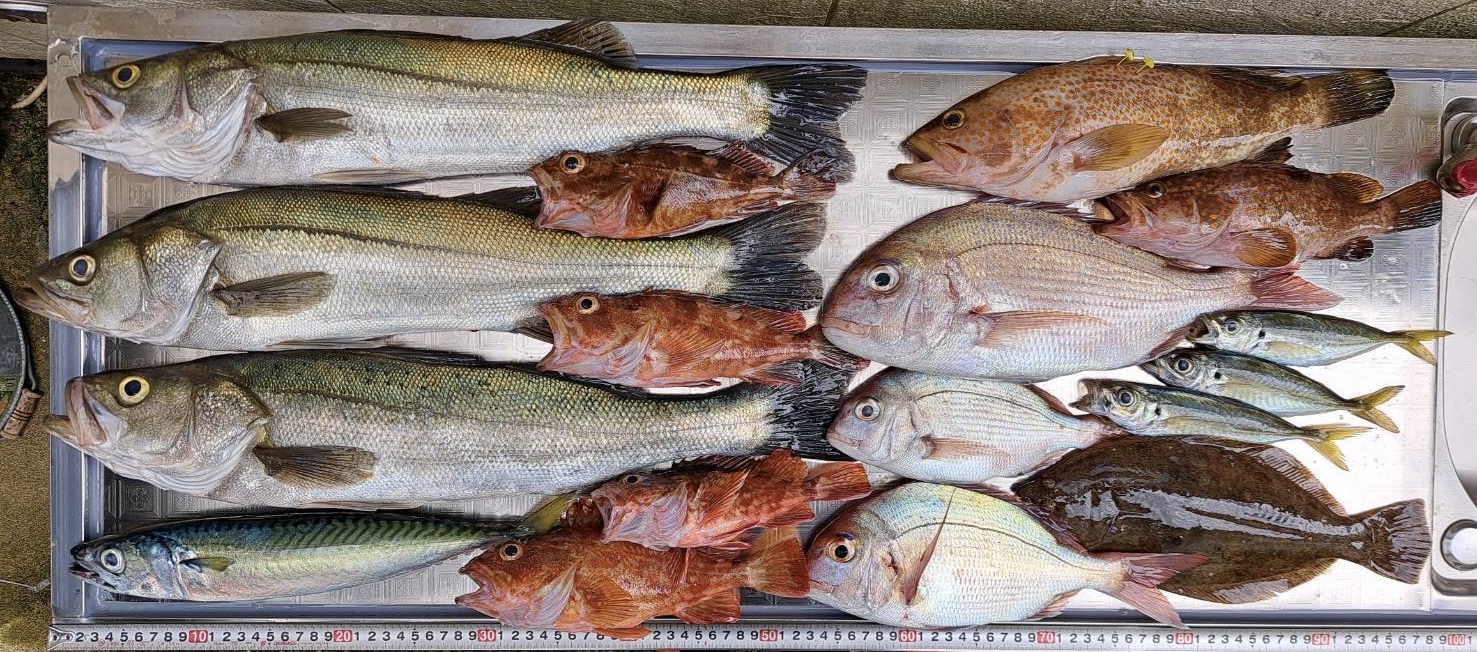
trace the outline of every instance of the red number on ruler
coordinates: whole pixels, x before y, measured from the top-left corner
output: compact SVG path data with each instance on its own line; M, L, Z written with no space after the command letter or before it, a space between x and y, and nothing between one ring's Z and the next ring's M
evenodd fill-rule
M1464 646L1469 644L1470 640L1470 636L1465 633L1449 633L1442 638L1445 645L1454 646Z
M1172 643L1179 645L1194 645L1196 642L1196 634L1189 632L1177 632L1172 635Z
M1321 646L1326 645L1331 645L1333 640L1332 635L1327 633L1316 633L1309 636L1309 643L1312 645L1317 645Z
M186 642L191 643L207 643L209 640L209 633L205 630L200 630L188 630L187 635Z
M897 641L903 643L907 643L918 642L922 638L920 630L899 630L897 633Z
M1057 631L1043 630L1036 632L1035 642L1039 644L1055 644L1059 642L1059 637Z
M353 641L353 631L346 629L336 629L331 631L331 642L338 643L349 643Z
M478 629L476 633L476 638L477 642L496 642L498 637L498 630L492 629Z
M761 642L776 642L780 640L780 634L778 629L760 629L758 632L758 640Z

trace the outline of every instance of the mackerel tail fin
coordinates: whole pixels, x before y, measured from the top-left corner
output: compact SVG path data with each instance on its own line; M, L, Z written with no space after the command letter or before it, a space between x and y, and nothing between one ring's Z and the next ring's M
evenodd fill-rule
M770 434L758 453L787 448L806 458L826 460L850 460L827 441L827 431L852 375L851 371L832 368L813 361L804 361L796 364L802 371L802 380L798 385L775 387L770 395Z
M1303 427L1302 430L1312 436L1303 440L1317 452L1326 458L1341 470L1348 470L1347 463L1336 442L1365 432L1370 429L1362 426L1345 426L1341 424L1321 424Z
M1449 331L1441 330L1409 330L1407 331L1396 331L1390 334L1398 338L1394 340L1397 345L1405 349L1422 360L1434 365L1438 362L1435 356L1422 342L1435 340L1453 334Z
M1321 103L1317 127L1332 127L1362 120L1378 115L1386 110L1393 100L1395 91L1392 80L1383 70L1351 70L1310 78L1300 84Z
M1380 575L1410 584L1416 583L1429 556L1432 542L1425 514L1424 500L1415 499L1371 510L1354 516L1364 526L1366 544L1354 560Z
M1398 394L1404 387L1396 385L1384 388L1349 400L1351 414L1370 422L1389 432L1398 433L1399 429L1397 424L1386 414L1377 408Z
M693 237L707 237L708 232L732 242L732 255L727 273L727 286L714 294L725 300L766 308L784 310L806 310L821 303L823 286L821 276L801 260L818 246L825 230L824 205L798 202L783 206L750 219L734 223Z
M815 150L822 150L839 161L832 179L840 183L850 180L856 165L839 132L839 119L861 96L868 75L864 69L855 66L839 64L804 64L748 67L727 73L761 83L767 88L769 100L769 124L761 135L744 143L749 148L786 166Z

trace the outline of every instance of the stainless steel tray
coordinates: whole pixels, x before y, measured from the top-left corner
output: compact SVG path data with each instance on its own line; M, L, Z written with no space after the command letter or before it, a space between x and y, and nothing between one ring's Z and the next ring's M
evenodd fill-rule
M1127 47L1162 62L1284 67L1306 72L1352 67L1389 68L1397 79L1397 98L1382 117L1295 138L1295 163L1321 171L1350 171L1374 176L1392 190L1427 175L1440 153L1443 111L1450 101L1477 95L1477 59L1472 41L1206 35L848 29L622 24L646 66L706 70L777 61L834 60L857 62L871 71L865 97L845 119L842 129L857 159L860 174L830 202L828 235L810 262L832 281L862 248L906 221L966 199L965 193L908 186L888 179L889 168L905 159L899 140L954 101L1030 66L1118 52ZM1381 237L1376 255L1364 262L1320 261L1307 265L1303 275L1347 298L1333 313L1389 328L1448 328L1458 334L1438 346L1441 372L1392 347L1311 374L1348 396L1398 382L1407 388L1388 408L1403 432L1366 434L1346 444L1351 470L1341 472L1299 445L1289 446L1351 511L1418 496L1432 502L1433 527L1438 538L1452 522L1477 518L1477 429L1465 415L1477 414L1477 388L1470 371L1477 357L1477 235L1459 230L1472 201L1448 199L1441 227ZM210 619L445 620L477 617L449 602L472 585L457 574L458 560L376 584L319 595L259 604L189 604L115 598L67 574L69 547L86 538L147 522L239 508L166 492L116 476L60 442L53 442L53 609L58 623ZM490 37L525 33L551 24L543 21L169 10L130 11L54 6L48 63L52 120L77 115L61 77L197 43L343 28L401 29ZM1477 609L1477 572L1461 570L1437 556L1426 582L1402 585L1342 561L1324 576L1262 603L1229 607L1170 596L1188 623L1454 624ZM162 206L222 189L138 176L53 144L51 152L51 254L59 254ZM52 324L52 410L62 411L60 388L67 379L84 372L181 360L199 352L143 346L103 338ZM421 338L437 345L475 349L505 359L535 359L543 346L514 336L448 334ZM820 620L848 617L812 602L753 596L746 600L745 618ZM1143 622L1113 599L1087 592L1073 600L1066 621ZM435 513L484 516L522 512L529 500L480 501L434 506ZM521 183L517 178L427 183L429 192L456 194ZM1075 378L1044 384L1061 397L1072 394Z

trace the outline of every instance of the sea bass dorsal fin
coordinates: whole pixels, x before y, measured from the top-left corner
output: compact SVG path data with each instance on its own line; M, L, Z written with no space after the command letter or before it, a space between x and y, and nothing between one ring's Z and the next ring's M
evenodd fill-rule
M907 572L901 577L900 591L906 605L912 606L917 598L923 574L935 553L950 514L955 493L959 489L951 489L948 501L944 512L929 542L923 550L915 563L907 568Z
M635 69L640 66L632 46L613 24L593 19L581 19L509 39L534 42L540 44L558 46L573 49L585 54L597 57L611 65L623 68Z
M452 199L477 203L495 207L522 216L530 218L537 216L540 211L542 200L539 189L535 186L526 187L512 187L477 193L472 193L454 196Z
M1074 159L1073 168L1083 171L1109 171L1122 169L1140 161L1154 152L1169 136L1168 130L1160 126L1141 124L1120 124L1101 128L1075 139L1064 146Z
M1383 186L1377 180L1367 176L1354 173L1341 172L1329 175L1329 182L1337 192L1359 203L1368 203L1378 200L1384 193Z
M1241 262L1251 267L1268 268L1279 268L1290 264L1297 259L1298 249L1296 237L1287 231L1279 228L1262 228L1230 234L1228 244L1231 250Z
M1072 412L1059 398L1047 391L1033 384L1025 384L1021 387L1031 392L1046 403L1052 409L1066 415L1075 416Z
M334 286L334 277L324 272L304 272L255 279L212 290L212 295L222 303L227 314L239 317L283 316L301 313L318 305L327 299Z
M256 119L256 125L268 132L279 142L310 140L332 137L350 131L349 127L336 121L351 117L352 114L336 109L307 107L284 110L268 114Z
M267 475L283 483L304 488L332 487L358 484L372 477L377 458L373 452L360 448L335 446L274 447L258 446L252 450L254 455L263 466Z
M1266 70L1216 66L1202 69L1210 76L1217 78L1242 84L1252 85L1270 91L1284 91L1292 88L1302 83L1303 78L1298 76L1284 74L1280 72Z
M207 557L199 557L183 560L180 564L202 572L206 570L218 572L222 572L228 569L235 561L227 557L213 556Z

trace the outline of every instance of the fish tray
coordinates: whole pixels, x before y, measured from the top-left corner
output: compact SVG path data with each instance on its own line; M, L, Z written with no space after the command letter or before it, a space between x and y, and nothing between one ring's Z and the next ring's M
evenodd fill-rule
M1391 190L1429 176L1443 150L1443 118L1466 119L1477 109L1477 44L1455 40L1068 32L968 31L622 24L646 67L715 70L765 63L836 61L860 64L870 71L865 94L841 124L859 172L829 203L829 230L809 262L831 283L863 248L904 223L971 197L967 193L906 185L888 178L893 165L908 160L899 143L910 132L964 96L1031 67L1123 51L1127 47L1162 62L1279 68L1305 74L1348 68L1389 68L1398 92L1389 111L1374 119L1294 137L1295 164L1321 172L1347 171L1373 176ZM1407 387L1387 408L1402 433L1372 432L1344 443L1351 470L1340 471L1302 445L1288 446L1352 513L1403 499L1426 498L1437 548L1420 584L1403 585L1341 560L1317 579L1261 603L1227 606L1169 596L1191 628L1400 626L1434 628L1471 623L1477 612L1477 376L1477 235L1461 228L1477 200L1446 197L1440 227L1382 236L1375 256L1359 263L1325 259L1305 264L1302 275L1346 298L1332 313L1385 328L1445 328L1457 334L1434 345L1442 364L1435 368L1392 346L1309 374L1347 396L1396 383ZM264 603L179 603L115 597L68 574L69 547L85 539L147 523L243 509L159 490L145 483L119 477L60 441L52 441L53 610L59 631L94 624L302 622L491 623L450 601L474 585L456 572L463 558L371 585ZM50 119L75 117L79 109L62 81L66 76L201 43L350 28L409 30L488 38L522 34L554 24L550 21L301 13L220 12L164 9L130 10L61 6L51 8L48 64ZM50 254L61 254L161 207L226 189L134 174L62 146L50 145ZM64 381L85 372L182 361L202 352L119 342L52 323L51 410L61 413ZM746 594L743 617L747 622L845 624L855 619L817 603ZM508 360L535 360L545 346L510 334L425 335L418 341ZM1147 621L1107 596L1084 591L1051 626L1138 627ZM487 517L522 513L535 502L532 497L435 505L421 511L448 516ZM426 183L419 187L438 194L477 192L528 181L507 177ZM1073 396L1076 377L1043 383L1061 398ZM555 639L525 645L570 646ZM805 647L847 647L840 640ZM928 640L892 637L892 645ZM819 505L823 520L837 505Z

